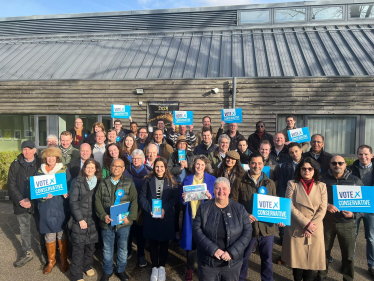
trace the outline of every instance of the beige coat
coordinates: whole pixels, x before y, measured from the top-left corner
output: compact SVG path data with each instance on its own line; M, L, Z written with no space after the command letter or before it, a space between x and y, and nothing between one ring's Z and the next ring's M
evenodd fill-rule
M292 179L288 184L285 197L291 199L291 226L286 226L282 248L282 260L292 268L296 268L310 270L325 270L325 250L323 225L322 221L325 216L327 207L327 192L326 185L322 181L314 184L308 197L301 182L296 184ZM317 224L317 231L309 238L304 237L304 227L311 221Z

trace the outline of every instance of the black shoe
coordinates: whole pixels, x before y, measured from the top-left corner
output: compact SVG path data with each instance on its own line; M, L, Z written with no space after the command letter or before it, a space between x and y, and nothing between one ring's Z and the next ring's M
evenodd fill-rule
M123 281L127 281L129 280L129 276L127 275L125 271L117 274L120 280Z
M141 267L145 267L147 264L147 260L146 262L145 256L141 257L139 259L139 266Z
M372 278L374 278L374 267L372 267L368 269L369 272Z
M106 274L104 273L101 278L100 281L108 281L113 274L114 273L108 274Z
M21 267L25 265L27 263L33 259L33 256L31 251L26 251L24 252L23 252L21 256L20 256L18 260L13 263L14 267Z
M331 255L330 255L328 259L328 262L331 263L333 262L333 259Z
M320 276L318 274L314 280L315 281L322 281L326 279Z

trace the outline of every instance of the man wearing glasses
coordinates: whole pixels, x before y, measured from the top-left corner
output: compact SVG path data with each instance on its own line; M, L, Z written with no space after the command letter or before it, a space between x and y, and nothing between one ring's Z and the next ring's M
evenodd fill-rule
M352 175L352 173L346 166L344 158L340 156L334 156L330 162L330 168L327 173L322 175L322 181L326 184L328 195L328 203L326 215L323 221L324 227L324 236L326 256L326 270L318 272L317 280L325 280L328 273L328 257L330 256L336 235L338 238L342 259L341 272L343 276L343 280L354 280L354 256L356 227L356 220L359 216L359 213L354 213L347 211L339 211L333 204L333 185L351 185L361 186L363 185L362 181L357 177Z
M273 138L273 136L266 131L265 127L265 123L262 121L258 121L256 124L256 131L248 137L248 149L253 152L257 151L258 152L259 152L260 142L264 140L268 140L270 143L271 147L274 147Z
M320 134L314 134L311 138L311 148L309 152L303 153L303 158L311 157L312 158L316 160L320 165L320 173L323 174L327 173L327 172L330 167L330 162L333 155L324 151L323 146L324 148L324 137Z

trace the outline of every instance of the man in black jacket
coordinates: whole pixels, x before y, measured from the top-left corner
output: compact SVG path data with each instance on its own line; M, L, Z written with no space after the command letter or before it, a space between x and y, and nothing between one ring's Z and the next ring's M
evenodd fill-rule
M196 146L193 152L194 155L203 155L208 156L208 154L214 151L215 151L218 146L214 144L212 139L213 135L211 130L208 128L204 127L202 130L202 142Z
M274 147L273 138L273 136L266 131L265 128L265 123L262 121L258 121L256 124L256 131L248 137L248 149L253 152L257 151L258 152L259 152L260 142L264 140L268 140L270 143L271 147Z
M274 135L273 141L274 145L275 146L272 146L270 154L270 158L279 164L287 162L291 159L289 155L288 147L285 144L285 137L283 133L279 132Z
M327 277L329 261L328 261L334 242L336 235L338 239L342 257L341 273L343 274L343 280L354 280L354 257L355 243L356 221L359 217L359 213L354 213L347 211L339 211L338 208L333 205L333 185L346 185L350 186L354 185L358 186L362 186L363 184L361 180L355 176L353 176L351 171L346 168L346 164L344 158L340 156L335 156L331 159L330 168L326 174L322 175L322 181L326 184L328 196L328 203L326 215L323 221L324 229L324 234L326 257L326 270L318 272L317 280L323 280Z
M22 243L22 247L23 253L13 265L16 267L21 267L33 259L31 244L31 231L30 233L32 215L33 216L37 225L37 230L39 230L38 224L39 222L39 214L37 208L31 200L30 189L30 179L41 165L41 161L37 154L34 142L27 140L22 143L21 148L22 152L13 162L10 167L8 175L8 189L10 197L13 203L13 208L19 224ZM40 245L44 245L44 239L41 237L43 241Z
M314 134L311 138L311 147L310 151L303 153L303 158L311 157L312 158L317 161L320 165L320 173L323 174L327 173L327 172L330 167L330 161L333 156L332 154L325 152L323 148L324 146L324 137L320 134Z
M236 150L237 148L237 146L240 140L244 139L243 135L241 135L238 131L238 127L237 123L230 123L229 126L229 130L224 133L230 137L230 143L229 150ZM221 126L217 133L216 138L217 143L219 143L219 137L223 134L223 130L225 123L225 121L221 121Z
M93 158L91 146L87 143L83 143L80 147L80 158L70 161L70 162L67 166L68 169L71 175L72 180L73 179L77 177L79 175L85 161L90 158Z
M67 130L70 132L71 132L73 140L72 145L75 148L79 149L80 145L83 143L84 143L88 136L91 132L83 127L83 123L82 119L78 118L75 120L75 124L74 128Z

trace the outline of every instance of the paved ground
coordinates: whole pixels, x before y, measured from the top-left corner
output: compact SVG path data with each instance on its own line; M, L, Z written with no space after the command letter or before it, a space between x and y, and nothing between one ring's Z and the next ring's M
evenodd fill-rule
M21 268L14 268L13 263L21 251L20 237L18 225L11 204L6 202L0 202L0 262L1 266L0 275L0 280L26 280L30 281L35 280L69 280L69 271L64 274L60 272L58 263L50 275L43 275L42 270L43 266L38 257L40 253L38 250L38 237L34 226L33 231L33 240L32 245L36 255L33 260ZM171 243L169 251L168 263L166 268L167 274L167 280L184 280L186 259L185 258L185 252ZM356 271L355 280L371 280L370 276L367 272L365 242L362 225L358 237L356 253ZM291 271L287 266L275 264L281 252L281 247L275 243L273 252L274 270L274 281L293 280ZM130 276L132 280L149 280L150 276L151 268L149 264L144 268L139 268L136 263L136 259L133 256L129 261L126 271ZM338 273L341 265L340 260L340 252L337 240L336 239L332 254L334 261L330 267L329 276L328 280L342 280L342 275ZM260 280L260 259L258 254L252 254L250 259L247 280ZM94 268L98 274L91 278L84 276L84 280L98 280L102 273L101 266L101 252L97 251L95 257ZM150 262L149 255L147 251L147 261ZM112 276L111 280L120 280ZM198 280L195 273L194 280ZM136 249L136 245L132 246Z

